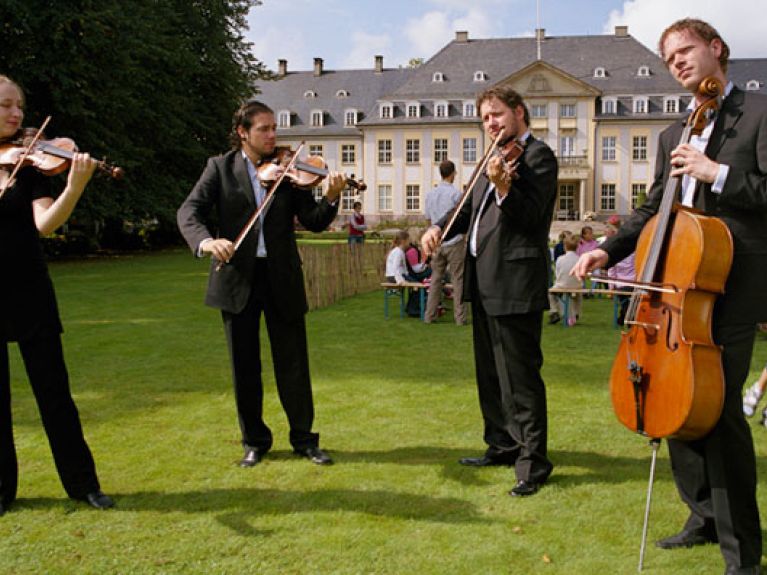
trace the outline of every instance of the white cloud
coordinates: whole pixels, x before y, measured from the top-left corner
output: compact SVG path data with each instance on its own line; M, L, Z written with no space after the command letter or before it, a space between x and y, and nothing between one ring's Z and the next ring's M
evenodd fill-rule
M340 68L346 69L351 68L372 68L374 65L374 55L389 55L392 42L391 37L385 34L378 35L357 31L352 34L349 50L341 63ZM384 64L390 68L393 63L387 62L385 57Z
M421 57L428 58L451 40L454 34L450 20L446 12L430 11L417 18L412 18L407 21L404 29L404 33L413 52L412 57Z
M762 37L763 31L761 24L764 20L764 4L751 0L728 0L728 2L691 0L626 0L621 10L612 10L604 27L604 33L613 34L615 25L628 25L629 33L653 51L657 51L657 43L661 33L669 25L680 18L689 17L699 18L706 21L716 28L730 47L732 58L763 57L765 50Z

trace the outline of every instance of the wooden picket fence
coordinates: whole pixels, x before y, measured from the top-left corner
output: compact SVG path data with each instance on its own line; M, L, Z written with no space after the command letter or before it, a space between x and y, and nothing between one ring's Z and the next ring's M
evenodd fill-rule
M314 309L330 305L343 298L379 289L379 285L384 276L386 255L390 247L389 242L372 242L350 246L345 243L329 244L299 244L309 308Z

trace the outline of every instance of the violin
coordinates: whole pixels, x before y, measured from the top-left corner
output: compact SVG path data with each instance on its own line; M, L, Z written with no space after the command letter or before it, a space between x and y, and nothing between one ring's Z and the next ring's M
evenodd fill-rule
M310 156L303 160L295 160L290 168L285 171L285 177L291 181L293 185L302 189L310 189L318 185L328 175L329 171L325 162L321 156ZM280 172L279 168L285 168L296 153L287 146L278 146L270 160L261 164L258 168L259 179L263 182L272 184L277 178ZM368 186L362 181L356 181L353 174L345 179L349 186L364 192Z
M452 227L467 199L472 195L473 191L477 184L481 175L483 175L491 158L500 157L505 165L514 165L517 161L524 151L524 143L519 141L516 137L506 138L505 141L503 128L497 136L492 145L488 148L472 174L468 184L466 186L462 196L454 209L452 216L443 229L435 249L441 245L442 241Z
M42 139L43 134L35 128L25 128L19 138L0 144L0 167L13 168L28 166L32 166L44 175L51 176L61 173L68 168L74 155L78 150L74 141L69 138L57 138L49 140ZM107 163L103 160L96 160L97 168L115 179L121 179L124 175L123 169Z

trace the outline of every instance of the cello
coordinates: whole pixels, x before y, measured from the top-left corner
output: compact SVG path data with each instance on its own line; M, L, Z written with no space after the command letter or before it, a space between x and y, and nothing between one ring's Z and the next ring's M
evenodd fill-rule
M658 448L662 437L693 441L704 436L717 424L723 408L725 388L720 348L713 340L712 320L715 301L723 292L733 259L733 241L729 230L723 221L677 203L682 177L672 176L665 184L658 212L645 225L638 239L636 250L637 283L627 311L618 351L611 369L610 392L614 411L619 421L630 430L649 438L653 449L644 518L638 570L642 571ZM707 77L699 84L698 93L708 98L689 116L678 145L688 143L693 135L700 135L717 109L723 88L721 81Z
M733 243L729 229L720 219L702 215L699 211L676 204L682 177L674 176L666 182L658 213L647 222L638 240L636 251L638 286L631 298L618 351L611 370L610 389L613 408L619 421L631 430L654 439L669 437L685 440L697 439L707 434L720 418L724 399L724 381L720 349L712 339L712 319L715 300L722 293L732 263ZM717 109L722 86L718 80L709 77L700 84L699 93L709 97L689 117L679 144L689 143L691 136L701 134L709 119ZM652 285L663 285L668 289L654 290Z

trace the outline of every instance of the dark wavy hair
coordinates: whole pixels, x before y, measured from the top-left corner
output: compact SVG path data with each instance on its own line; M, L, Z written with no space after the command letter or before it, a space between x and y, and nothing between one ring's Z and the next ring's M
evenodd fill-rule
M265 104L256 100L249 100L240 106L240 107L234 114L232 122L232 127L230 135L230 142L233 150L241 149L241 138L236 129L241 126L248 132L253 124L253 118L256 114L265 113L274 114L273 110Z

